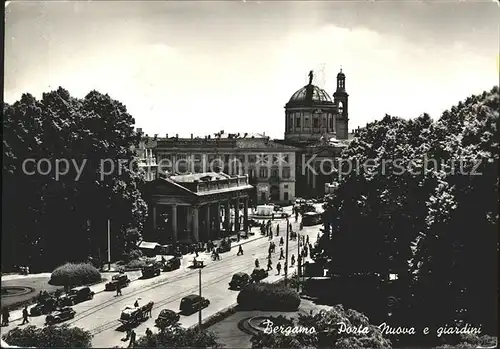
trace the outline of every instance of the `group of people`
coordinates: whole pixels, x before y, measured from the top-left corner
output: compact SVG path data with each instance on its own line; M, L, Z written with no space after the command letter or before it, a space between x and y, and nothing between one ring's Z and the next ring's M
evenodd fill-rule
M7 306L2 309L2 320L1 324L3 328L3 326L8 326L10 322L10 311ZM22 311L22 315L23 321L21 324L22 325L29 323L29 315L28 308L29 307L25 306Z

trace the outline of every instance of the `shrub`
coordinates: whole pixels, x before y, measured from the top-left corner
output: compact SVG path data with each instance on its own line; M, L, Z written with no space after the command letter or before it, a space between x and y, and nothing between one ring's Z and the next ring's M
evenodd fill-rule
M167 347L176 348L187 348L185 347L194 348L218 348L222 346L217 343L217 336L211 331L195 329L185 329L176 324L170 327L169 327L163 332L153 334L150 336L145 336L138 339L134 347L137 348L163 348Z
M66 324L59 326L37 327L33 325L21 328L22 327L15 327L5 335L4 340L10 345L22 347L33 347L48 348L52 347L67 348L77 347L82 348L91 348L91 343L92 335L87 331L77 327L70 327Z
M138 260L143 256L142 251L138 249L132 249L132 250L123 254L122 257L123 262L127 263L131 261Z
M98 269L90 264L84 263L77 264L71 263L67 263L53 270L49 284L57 286L69 286L74 287L76 286L87 285L101 281L101 275Z
M243 288L238 295L237 300L239 306L243 309L252 310L275 311L296 311L300 304L300 298L297 292L289 287L277 284L263 283L252 283Z

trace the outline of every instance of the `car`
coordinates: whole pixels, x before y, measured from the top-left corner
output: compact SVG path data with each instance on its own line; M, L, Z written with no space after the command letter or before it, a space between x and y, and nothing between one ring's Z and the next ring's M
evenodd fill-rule
M248 219L247 223L249 227L260 227L261 224L262 223L254 219Z
M268 271L264 270L266 269L257 268L255 269L254 269L251 275L251 277L252 281L257 282L258 282L268 277L269 275Z
M71 289L68 293L60 297L60 301L62 306L69 306L88 300L93 299L95 293L87 286L76 287Z
M149 264L142 268L142 277L144 278L148 278L158 276L161 274L162 265L158 263L153 263L155 264Z
M183 314L191 314L209 306L210 302L209 300L205 298L198 295L192 294L187 296L186 296L181 299L180 308L180 313Z
M166 327L170 326L176 323L180 320L180 315L174 311L169 309L163 309L160 313L155 321L155 325L159 328Z
M180 268L181 264L181 259L177 256L166 256L169 257L165 260L164 264L163 271L172 271L177 269Z
M59 310L54 312L46 317L46 324L50 326L70 319L74 318L76 313L71 307L64 307Z
M240 289L249 284L252 280L250 276L246 273L242 272L237 272L239 273L234 274L229 284L230 289Z
M54 298L50 297L52 298L46 298L42 300L39 301L35 306L31 307L30 312L30 316L39 316L44 314L48 314L57 309L58 308L60 303L58 299Z
M220 253L229 252L231 249L232 241L229 239L223 239L220 243L220 244L218 248L218 252Z
M131 281L128 277L128 275L124 273L120 273L120 274L113 275L113 276L110 282L106 283L105 288L106 291L111 291L116 290L116 289L119 284L121 288L125 287L129 285Z

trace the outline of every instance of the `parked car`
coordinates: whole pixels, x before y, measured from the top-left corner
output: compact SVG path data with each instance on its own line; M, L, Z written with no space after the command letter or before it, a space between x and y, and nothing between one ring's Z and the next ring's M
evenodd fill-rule
M50 326L70 319L74 318L76 313L71 307L64 307L58 311L54 312L46 317L46 324Z
M180 305L180 313L183 314L191 314L193 313L209 306L210 302L209 300L205 298L198 295L192 294L182 298Z
M125 287L129 285L131 281L128 277L128 275L124 273L120 273L120 274L113 275L113 276L110 282L106 283L105 288L106 291L111 291L116 290L116 289L119 284L121 288Z
M39 316L43 314L48 314L57 309L58 308L60 303L58 299L52 297L50 298L46 298L40 301L34 306L30 309L30 315L33 316Z
M76 287L72 289L67 294L60 296L60 301L62 306L70 306L93 298L95 293L87 286L79 286L81 287Z
M158 276L162 273L161 272L162 267L159 263L155 263L153 264L149 264L146 266L142 268L142 277L144 278L148 278Z
M267 271L264 269L257 268L255 269L254 269L251 275L251 278L253 282L258 282L268 277L269 275L268 271Z
M163 309L160 313L155 321L155 325L159 328L166 327L170 326L176 323L180 320L180 315L174 311L169 309Z
M258 227L262 224L260 222L254 219L248 219L248 226L251 227Z
M252 281L250 277L247 273L241 272L237 272L239 273L234 274L229 284L230 289L240 289L245 286L249 284Z
M181 259L177 256L167 256L169 257L164 263L163 271L172 271L177 269L180 268L181 264Z
M223 239L220 243L219 247L218 248L218 252L221 253L227 252L231 250L232 241L229 239Z

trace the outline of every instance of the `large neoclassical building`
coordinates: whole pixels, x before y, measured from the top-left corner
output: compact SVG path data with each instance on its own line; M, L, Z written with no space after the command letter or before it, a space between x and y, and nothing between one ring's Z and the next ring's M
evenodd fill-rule
M284 107L284 139L271 139L264 134L230 133L221 132L200 138L191 136L186 138L171 135L150 137L144 136L139 149L141 153L140 166L145 169L148 179L200 173L213 173L222 172L230 176L248 176L248 184L254 187L249 195L251 205L267 202L288 203L299 197L322 196L325 192L325 185L332 182L332 177L328 172L328 166L331 162L326 160L335 158L346 145L349 139L348 94L346 90L346 77L342 70L337 74L336 91L330 96L328 92L313 84L313 72L309 72L309 83L295 92ZM323 161L323 171L319 170Z

